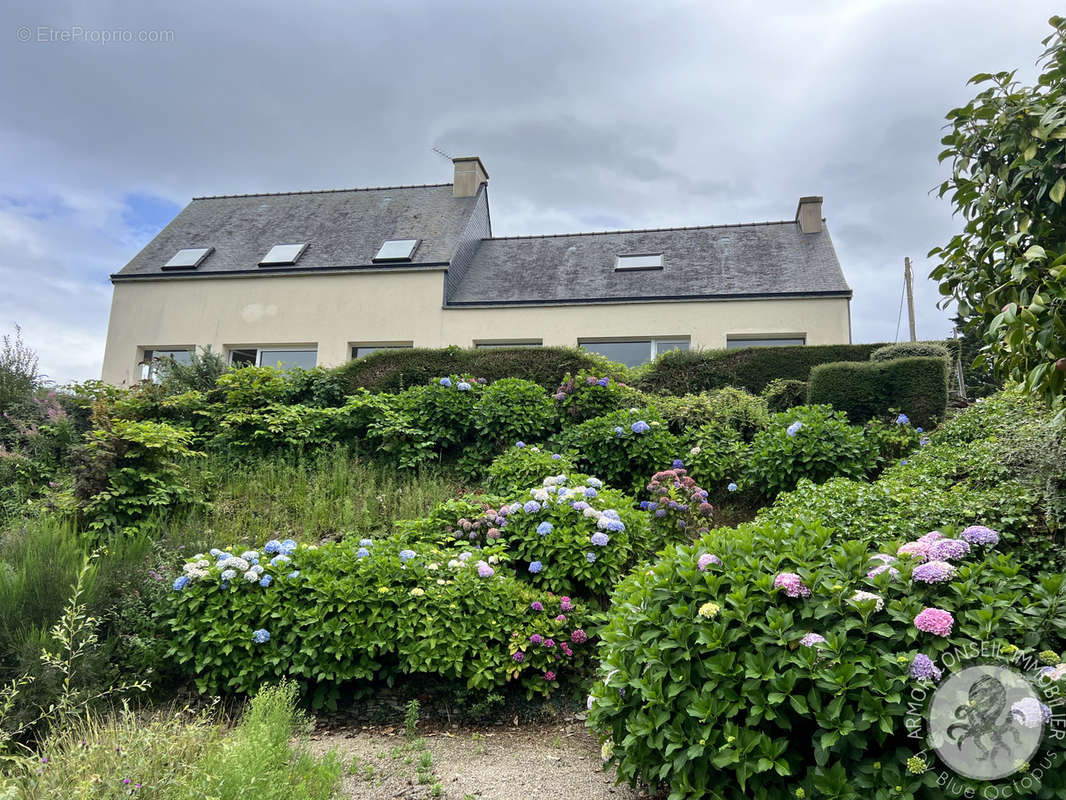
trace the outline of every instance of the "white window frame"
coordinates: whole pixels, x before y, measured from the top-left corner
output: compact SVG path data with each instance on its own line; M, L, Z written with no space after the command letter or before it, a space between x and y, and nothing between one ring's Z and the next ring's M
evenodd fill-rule
M664 269L664 260L663 253L640 253L618 254L615 259L615 271L659 271Z
M254 367L263 366L262 361L262 356L264 351L280 352L309 352L314 351L316 366L318 365L318 348L317 344L300 346L296 345L274 346L264 345L230 346L226 348L227 352L227 365L233 366L233 355L235 351L243 351L256 350L256 355Z

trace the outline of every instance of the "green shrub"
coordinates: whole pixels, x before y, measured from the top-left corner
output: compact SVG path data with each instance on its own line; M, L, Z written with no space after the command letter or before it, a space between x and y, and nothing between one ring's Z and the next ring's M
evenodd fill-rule
M878 455L878 468L894 463L915 450L923 437L923 429L912 426L905 414L895 414L889 420L879 419L872 419L863 426L866 437L873 445Z
M593 684L589 723L605 736L604 751L622 779L668 785L671 798L780 799L831 797L841 800L944 797L934 772L918 775L908 771L908 759L922 759L922 773L930 765L906 720L930 693L931 683L909 677L909 665L921 653L949 668L959 653L1011 653L1006 647L1061 653L1064 644L1059 610L1065 579L1060 574L1034 584L1023 579L1009 557L979 551L957 563L955 577L944 584L911 583L911 563L898 562L898 581L888 571L869 579L872 555L860 541L834 541L825 527L800 522L787 526L765 523L713 531L694 545L671 548L649 569L638 569L616 588L602 637L600 679ZM914 620L928 606L953 614L954 626L946 637L917 629ZM1037 797L1061 797L1066 776L1050 769ZM1048 696L1061 692L1061 685L1043 686ZM1063 742L1046 743L1059 758ZM857 590L872 594L855 600Z
M728 387L716 391L675 397L660 395L648 398L649 404L662 414L673 432L680 433L687 429L713 422L718 422L734 428L748 441L756 432L764 428L770 419L766 401L739 389Z
M510 496L522 491L528 487L540 485L544 478L554 474L574 472L575 468L573 457L567 453L554 453L534 445L522 447L511 447L495 458L488 470L488 484L490 489L498 494Z
M393 407L405 413L425 434L439 454L454 452L473 438L475 407L484 390L484 386L472 378L455 375L433 381L430 385L412 387L396 395Z
M200 692L249 692L266 683L289 676L311 693L314 705L334 705L345 681L391 680L404 674L422 674L462 680L471 688L488 689L516 679L531 694L548 694L583 657L580 649L531 647L530 636L564 642L586 619L578 605L562 620L533 609L534 601L546 608L557 602L507 574L497 555L482 551L483 560L424 544L417 545L417 554L398 539L361 542L351 539L314 548L290 542L268 542L261 552L211 554L191 559L171 596L171 657L193 675Z
M717 422L711 422L688 432L684 437L684 451L683 461L687 470L700 485L709 489L712 496L720 496L727 484L738 479L742 472L748 450L739 433L733 428Z
M190 354L189 364L183 364L170 357L153 360L158 368L161 390L168 395L176 395L191 391L207 392L215 388L218 378L229 369L223 354L213 352L209 344L198 352L194 349Z
M633 499L617 491L607 488L597 478L560 474L543 479L543 483L500 511L507 511L506 524L500 527L500 542L504 545L517 573L539 587L584 596L604 597L631 563L635 554L643 555L646 547L648 526L645 515L635 510Z
M217 387L222 393L228 406L243 409L256 408L277 403L283 403L288 400L290 392L285 372L271 367L253 367L249 366L231 370L219 376L216 383Z
M680 443L670 431L662 417L652 408L623 410L590 420L563 431L559 438L560 445L576 453L579 467L588 473L601 476L610 486L637 494L642 490L648 476L659 470L670 466L679 453Z
M626 380L628 371L625 367L578 348L553 347L465 349L450 347L442 349L410 348L378 351L338 367L336 371L350 391L361 388L376 392L395 392L411 386L423 385L436 376L467 373L481 376L491 381L509 377L525 379L537 383L546 390L553 390L562 383L567 374L573 375L584 369Z
M625 387L608 375L600 376L585 370L577 372L576 378L567 374L553 396L563 425L576 424L617 410L622 407Z
M658 358L642 375L637 384L639 388L650 393L680 395L717 389L730 386L758 394L774 379L807 380L813 366L838 361L866 361L879 344L755 347L720 350L669 351Z
M904 342L883 346L873 351L870 355L870 361L888 361L903 358L922 357L947 359L949 355L948 349L942 344L934 342Z
M90 435L76 462L75 490L82 512L93 530L117 530L133 528L157 511L185 507L203 502L192 490L182 470L181 461L204 455L189 448L194 436L191 431L156 422L106 419Z
M532 381L516 378L503 378L488 386L484 391L475 408L475 423L481 447L488 446L497 452L522 440L541 441L553 430L556 418L553 402L542 387Z
M874 445L863 434L862 429L850 426L842 412L835 412L830 406L805 406L775 415L767 429L759 433L753 441L743 483L750 489L768 497L793 489L801 479L806 478L817 484L837 476L862 478L874 467L877 455Z
M771 412L781 412L806 403L808 391L808 386L805 381L792 379L774 379L763 389L760 396L764 398L768 407Z
M640 501L640 508L648 513L652 531L652 549L656 550L685 538L693 538L708 532L713 522L713 506L708 501L709 493L700 487L683 467L676 468L655 473L646 487L650 500Z
M853 422L860 423L887 413L889 409L901 409L916 425L931 428L937 420L943 418L947 404L947 363L945 359L916 357L886 361L864 362L844 362L821 365L812 370L809 385L809 401L813 404L828 404L845 412Z

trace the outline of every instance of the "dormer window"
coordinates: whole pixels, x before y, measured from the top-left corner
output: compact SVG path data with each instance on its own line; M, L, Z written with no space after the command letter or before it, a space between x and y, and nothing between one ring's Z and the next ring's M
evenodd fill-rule
M296 243L294 244L281 244L273 246L263 259L259 262L259 266L282 266L295 264L305 251L309 243Z
M636 271L659 270L663 270L663 256L660 252L659 254L621 254L616 256L615 271Z
M389 240L385 241L373 259L374 263L385 262L408 262L412 260L415 251L420 243L420 239L406 239L404 240Z
M205 248L188 248L179 250L171 259L162 266L162 270L193 270L198 268L202 263L213 251L214 247L207 247Z

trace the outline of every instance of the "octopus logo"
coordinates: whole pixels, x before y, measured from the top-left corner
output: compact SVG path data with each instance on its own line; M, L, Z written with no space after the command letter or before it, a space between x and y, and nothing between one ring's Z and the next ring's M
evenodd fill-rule
M1021 674L1006 666L992 664L967 667L950 675L936 690L929 705L928 734L930 747L947 767L963 777L986 781L1000 780L1025 768L1041 744L1049 710L1040 701L1031 685Z

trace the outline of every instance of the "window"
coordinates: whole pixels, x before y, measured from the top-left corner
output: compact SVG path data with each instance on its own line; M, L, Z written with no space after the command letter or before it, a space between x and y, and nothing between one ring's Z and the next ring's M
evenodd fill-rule
M619 362L629 366L639 366L670 350L689 350L690 343L688 339L635 339L631 340L599 341L579 341L579 347L600 354L613 361Z
M622 271L663 270L663 255L661 254L636 254L620 255L616 256L616 260L615 271Z
M386 343L353 345L351 351L351 359L359 358L380 350L385 350L408 349L414 346L410 341L405 343Z
M141 379L158 383L160 379L160 365L165 359L170 359L179 364L191 364L191 348L176 348L174 349L144 349L141 364Z
M295 244L281 244L273 246L263 259L259 262L259 266L276 266L293 265L302 255L308 246L308 243L297 243Z
M263 348L233 348L229 350L230 360L230 365L235 367L258 366L274 367L282 370L293 369L310 369L315 367L317 363L317 348L299 348L265 347Z
M805 346L805 334L792 336L771 334L769 335L759 335L727 336L727 349L735 349L749 347L795 346Z
M529 348L540 347L544 343L539 339L537 340L523 340L501 341L474 341L474 348L479 349L519 348Z
M394 262L411 261L414 253L420 243L420 239L405 239L403 240L389 240L384 242L377 254L373 259L374 262Z
M205 248L189 248L180 250L167 262L162 267L163 270L190 270L198 268L211 252L213 252L214 247L207 247Z

